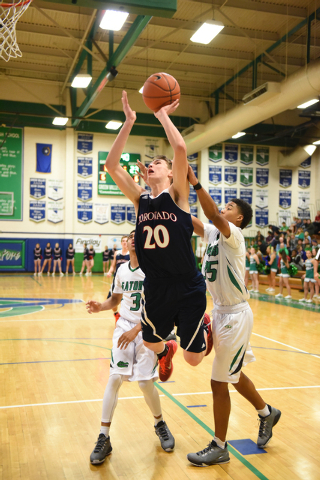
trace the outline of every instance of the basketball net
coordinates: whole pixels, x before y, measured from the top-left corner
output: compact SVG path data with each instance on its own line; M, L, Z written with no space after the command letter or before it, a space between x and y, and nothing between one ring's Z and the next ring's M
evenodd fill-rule
M21 17L32 1L33 0L27 0L16 3L5 3L0 1L0 57L7 62L12 58L22 57L22 54L17 43L16 34L16 24L20 17Z

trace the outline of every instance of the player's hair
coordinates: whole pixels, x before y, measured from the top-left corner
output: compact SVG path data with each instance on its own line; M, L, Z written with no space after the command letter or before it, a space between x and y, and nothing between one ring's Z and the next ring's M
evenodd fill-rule
M231 201L236 204L240 212L243 216L243 219L240 225L241 229L245 228L249 223L251 221L253 214L252 208L249 203L241 199L232 199Z
M162 155L158 155L154 157L153 157L152 161L157 160L164 160L167 164L169 170L172 170L172 160L167 157L168 156Z
M283 263L287 263L288 259L287 260L287 255L285 251L285 249L281 249L281 251L279 251L283 261L285 262Z
M135 233L135 229L133 230L129 233L128 237L133 233Z
M128 237L129 236L125 235L121 237L121 243L123 239L127 239Z

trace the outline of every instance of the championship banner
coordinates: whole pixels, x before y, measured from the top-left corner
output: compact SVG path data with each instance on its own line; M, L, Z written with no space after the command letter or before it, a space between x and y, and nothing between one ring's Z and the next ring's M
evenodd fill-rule
M309 209L310 203L310 192L306 191L299 191L298 194L298 208L304 210Z
M198 207L196 206L191 206L190 209L190 214L197 218L198 218Z
M77 150L79 153L86 154L92 153L93 149L93 134L90 134L78 133L77 142Z
M237 183L237 167L231 167L225 166L224 173L224 180L228 185L232 185L236 183Z
M135 209L133 205L126 205L126 216L127 222L133 225L137 224L136 223L136 218Z
M303 210L298 208L298 218L301 219L308 219L312 218L310 216L310 210L306 209L307 210Z
M92 176L93 172L93 158L87 157L89 158L83 157L78 157L77 160L77 172L78 176L85 178Z
M215 185L221 183L222 179L222 166L215 166L209 165L209 182Z
M249 165L253 163L254 153L254 146L240 145L240 163L247 165Z
M51 169L52 149L52 144L43 144L37 143L36 146L36 172L43 173L51 173Z
M77 184L77 198L83 202L91 201L92 199L93 182L78 181Z
M46 180L44 179L30 178L30 196L36 199L41 199L45 197L46 195Z
M47 207L48 221L52 222L53 223L59 223L63 221L63 217L64 203L63 201L48 201L47 203Z
M301 188L308 188L310 187L311 179L311 172L309 171L303 171L299 170L298 173L298 186Z
M305 168L309 168L311 165L311 155L310 157L305 160L305 161L300 164L300 167Z
M189 192L189 196L188 201L189 205L195 204L197 201L197 194L193 187L194 186L190 186Z
M259 165L264 166L269 164L269 147L257 147L256 152L256 163Z
M232 144L225 144L225 152L224 157L226 162L231 164L237 162L238 158L238 145Z
M64 195L64 185L63 180L52 180L48 179L48 198L56 201L62 199Z
M157 156L159 154L160 150L159 139L157 138L145 138L145 155L151 157Z
M257 226L261 228L265 228L269 224L268 217L268 210L258 208L255 213L256 225Z
M198 177L198 166L197 164L195 165L190 165L196 177Z
M86 243L88 247L92 245L96 253L101 253L102 251L102 238L99 234L99 236L93 235L94 236L86 235L78 235L74 236L74 242L73 242L76 254L77 253L83 253L84 249L83 245ZM111 249L114 246L112 245Z
M291 186L292 184L292 170L286 169L280 169L279 172L279 183L281 187L286 188Z
M192 162L197 160L198 158L198 153L198 152L191 155L187 156L188 162Z
M232 200L236 198L237 198L237 188L228 188L230 189L225 189L224 192L225 204L226 204Z
M256 207L261 208L259 209L264 209L268 207L268 190L256 189Z
M45 209L46 211L46 202L44 201L30 201L29 214L29 219L38 223L45 220L46 216Z
M220 162L222 159L222 151L223 147L222 144L216 144L216 145L209 147L209 160L215 163Z
M257 168L256 171L256 184L261 187L267 186L268 185L269 175L269 169L261 168Z
M244 200L245 201L249 204L252 205L253 197L253 190L251 189L240 189L240 199Z
M240 184L243 186L252 186L253 184L253 168L247 167L240 167Z
M103 203L95 203L93 207L94 218L94 222L95 222L102 225L103 224L108 223L109 219L108 214L108 206L110 205Z
M88 203L77 203L77 217L79 222L84 223L89 223L92 221L93 215L93 205Z
M292 199L292 192L290 191L279 191L279 205L282 209L286 209L291 207Z
M291 211L279 210L278 215L278 224L281 228L283 222L285 222L287 227L290 227L291 223Z
M111 204L111 222L117 224L121 224L125 222L126 216L126 205L117 204L113 204L112 206Z
M222 201L222 189L220 188L213 187L209 187L209 194L213 200L218 206L221 205Z

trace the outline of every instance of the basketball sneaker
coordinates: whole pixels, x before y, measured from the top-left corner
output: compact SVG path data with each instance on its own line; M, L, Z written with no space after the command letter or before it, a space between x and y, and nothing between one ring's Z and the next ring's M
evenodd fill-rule
M186 456L189 462L196 466L208 466L212 465L229 463L230 459L228 450L226 442L225 449L221 449L213 439L205 449L196 453L190 453Z
M283 294L279 293L275 295L275 297L282 298L283 298Z
M168 348L167 354L163 356L158 360L159 364L159 377L162 382L163 382L167 381L170 377L173 371L173 366L172 359L177 350L178 346L176 342L173 340L171 340L166 343L166 345Z
M167 452L169 452L173 451L175 446L175 442L174 438L169 429L165 421L161 421L153 428L155 428L155 432L158 437L159 437L162 449Z
M120 315L118 312L115 312L114 315L115 319L115 323L117 323L118 319L119 321Z
M91 464L99 464L103 463L106 457L111 453L112 449L112 448L109 435L107 438L103 433L100 433L95 447L90 456L90 460Z
M205 356L209 355L213 347L212 329L211 325L211 321L209 316L206 312L204 315L204 328L207 333L207 348Z
M270 413L268 416L264 417L258 415L260 423L258 436L257 443L258 448L264 448L268 444L271 439L272 435L272 429L278 422L281 416L281 411L268 405Z
M299 302L306 302L306 299L304 298L300 299L299 298Z
M166 342L170 341L171 340L172 340L176 341L177 339L174 328L170 333L164 340Z

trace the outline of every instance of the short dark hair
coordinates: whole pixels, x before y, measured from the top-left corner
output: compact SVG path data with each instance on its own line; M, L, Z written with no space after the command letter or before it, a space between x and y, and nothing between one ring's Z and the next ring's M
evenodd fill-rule
M169 169L172 170L172 160L167 157L168 156L162 155L158 155L154 157L153 156L152 161L157 160L164 160L166 162Z
M232 199L231 201L236 204L240 212L243 216L243 219L240 226L241 229L245 228L249 223L251 220L253 215L253 211L251 205L247 202L241 199Z

